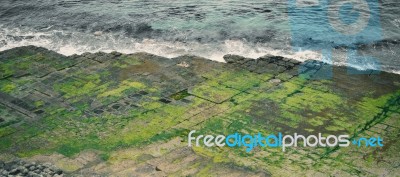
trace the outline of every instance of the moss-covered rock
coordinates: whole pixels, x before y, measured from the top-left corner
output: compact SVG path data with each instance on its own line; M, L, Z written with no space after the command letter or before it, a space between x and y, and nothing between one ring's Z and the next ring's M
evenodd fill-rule
M304 63L277 56L266 56L254 59L231 55L224 56L227 63L221 63L193 56L183 56L170 59L143 53L130 54L102 53L77 55L66 57L42 48L28 46L0 52L0 160L11 160L15 158L51 162L70 174L131 176L136 175L207 176L211 173L221 176L237 175L270 176L289 176L296 174L303 176L325 175L364 176L388 175L393 176L399 173L399 163L400 97L400 76L384 72L368 75L348 75L345 67L334 66L332 79L320 80L316 79L320 70L329 65L314 61ZM249 153L243 148L211 147L187 147L187 135L191 129L205 134L256 133L299 133L307 135L321 133L325 135L347 133L353 138L364 136L381 136L386 144L379 148L363 148L293 147L284 152L278 148L257 147Z

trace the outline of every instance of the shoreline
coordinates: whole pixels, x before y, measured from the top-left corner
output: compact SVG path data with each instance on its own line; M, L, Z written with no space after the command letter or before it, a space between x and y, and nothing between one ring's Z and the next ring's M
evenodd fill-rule
M304 64L305 65L310 62L313 63L313 62L322 63L325 65L330 65L333 67L344 67L350 69L348 70L353 70L356 72L371 73L366 75L382 72L390 74L400 75L400 71L398 72L394 71L390 71L370 69L360 69L360 67L345 65L347 64L337 64L337 65L330 63L325 62L320 60L310 59L303 61L296 59L282 56L278 55L271 55L269 54L261 56L257 58L251 58L233 54L225 54L223 57L223 61L214 60L208 58L190 54L182 55L175 57L167 57L150 53L146 52L142 52L124 53L115 51L105 52L101 51L97 52L85 52L81 54L79 54L65 55L55 51L48 49L44 47L40 47L32 45L28 45L26 46L22 46L0 51L0 55L9 51L18 50L22 49L22 50L26 49L31 50L29 49L38 50L45 50L50 51L68 58L68 57L72 57L72 58L86 55L95 54L108 54L129 55L133 55L142 53L168 59L173 59L185 57L188 57L203 58L203 59L217 62L222 63L227 63L225 58L228 56L234 56L242 59L247 61L254 60L258 60L267 57L272 57L285 58L298 61L299 62Z

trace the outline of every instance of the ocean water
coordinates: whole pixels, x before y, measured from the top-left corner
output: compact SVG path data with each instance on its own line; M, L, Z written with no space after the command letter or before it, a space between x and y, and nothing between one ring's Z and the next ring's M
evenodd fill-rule
M227 54L235 54L255 58L268 54L283 56L303 61L309 59L323 60L340 65L350 65L363 69L373 68L393 72L400 73L400 6L400 2L393 0L377 0L372 5L376 6L376 11L349 5L356 1L368 2L371 0L349 0L347 4L328 1L331 5L323 6L322 0L254 0L250 1L236 0L223 0L217 1L203 0L69 0L0 0L0 51L27 45L34 45L44 47L66 55L79 54L86 52L105 52L118 51L123 53L146 52L167 57L174 57L182 55L196 55L223 62L223 56ZM366 27L362 35L350 34L347 42L340 42L330 28L324 28L322 24L328 21L334 27L343 22L323 20L329 18L329 12L338 11L342 14L357 17L377 17ZM373 57L379 65L362 61L362 57L353 62L349 62L349 50L357 51L355 55ZM315 7L322 6L313 11L299 12L291 9L292 5L299 6ZM350 18L349 24L355 21ZM347 31L338 29L342 33ZM311 29L311 32L302 32ZM328 56L325 51L330 51Z

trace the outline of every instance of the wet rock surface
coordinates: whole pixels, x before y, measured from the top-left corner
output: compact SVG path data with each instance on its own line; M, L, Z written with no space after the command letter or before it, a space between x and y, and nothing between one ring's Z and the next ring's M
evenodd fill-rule
M355 72L350 68L335 66L312 60L303 63L279 56L265 56L255 59L232 55L225 55L225 64L194 56L183 56L170 59L145 53L126 54L116 53L86 53L81 55L63 56L39 47L28 46L0 52L0 159L23 157L40 163L42 170L37 169L38 165L25 167L26 162L0 163L4 173L23 174L27 173L80 176L207 176L211 174L218 176L291 176L295 174L302 176L394 176L400 172L399 166L400 94L400 75L376 71ZM277 134L275 133L314 135L319 133L336 135L345 134L355 138L379 136L384 139L384 147L371 148L367 147L329 148L292 147L285 152L278 148L255 147L249 154L244 148L188 147L187 135L191 129L207 134L250 133ZM59 171L49 166L43 167L47 161L63 170ZM17 163L23 163L20 169Z
M0 176L6 176L4 177L15 176L37 177L59 177L64 176L64 175L63 171L55 167L51 164L47 163L41 164L34 162L28 162L21 160L13 160L15 161L6 162L0 161Z

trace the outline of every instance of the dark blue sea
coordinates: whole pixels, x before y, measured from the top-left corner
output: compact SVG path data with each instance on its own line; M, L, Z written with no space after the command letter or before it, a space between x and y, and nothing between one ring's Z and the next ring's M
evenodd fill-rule
M73 0L0 0L0 51L22 46L33 45L44 47L66 55L79 54L86 52L106 52L117 51L125 53L146 52L167 57L174 57L182 55L195 55L223 62L223 56L227 54L235 54L255 58L268 54L285 56L303 61L309 59L321 60L339 65L352 65L361 69L373 68L393 72L400 73L400 2L395 0L346 0L342 1L320 0L222 0L218 1L210 0Z

